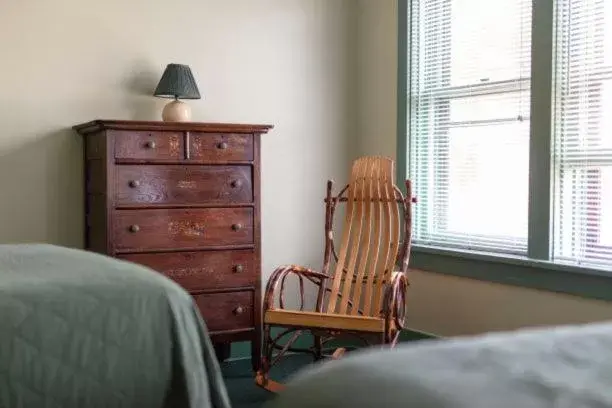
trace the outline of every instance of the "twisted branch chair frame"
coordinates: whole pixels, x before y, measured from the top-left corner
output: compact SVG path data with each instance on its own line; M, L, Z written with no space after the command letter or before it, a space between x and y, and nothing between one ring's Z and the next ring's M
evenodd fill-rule
M325 245L323 266L320 272L297 265L284 265L274 270L266 285L263 308L263 353L259 370L256 375L256 384L277 393L283 386L269 378L270 369L288 352L310 353L315 361L324 358L324 345L330 341L348 336L359 340L366 346L394 347L405 322L406 297L409 284L407 276L411 245L412 213L412 192L410 179L405 181L406 195L394 184L394 163L389 157L368 156L357 159L353 164L350 181L334 197L332 180L328 181L325 202ZM299 286L299 309L285 309L286 280L295 277ZM335 213L341 202L347 205L339 254L336 248L333 231ZM305 311L305 283L314 285L317 292L315 310ZM306 330L314 336L313 346L306 348L293 346ZM330 357L339 358L344 352L344 348L339 348ZM281 332L272 336L271 327L285 327ZM284 344L280 341L288 337Z

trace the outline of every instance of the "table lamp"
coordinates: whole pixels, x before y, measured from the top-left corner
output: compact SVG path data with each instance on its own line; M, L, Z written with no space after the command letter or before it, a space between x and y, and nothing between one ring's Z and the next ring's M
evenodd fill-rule
M167 65L163 74L154 92L154 96L165 98L173 98L174 100L166 104L162 112L162 120L166 122L186 122L191 120L191 109L189 105L179 100L182 99L200 99L201 97L195 79L188 65L171 63Z

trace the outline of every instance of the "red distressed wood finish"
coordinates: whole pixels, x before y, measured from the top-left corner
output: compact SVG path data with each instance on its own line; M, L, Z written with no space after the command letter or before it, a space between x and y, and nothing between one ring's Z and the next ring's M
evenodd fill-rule
M207 324L215 328L219 331L225 331L252 328L254 301L253 290L232 292L229 296L228 293L208 293L194 294L195 300L201 313Z
M252 208L207 208L205 209L146 209L137 211L129 210L119 210L114 213L114 239L116 251L154 251L180 249L206 248L216 246L248 245L253 244Z
M189 143L190 141L190 159L193 161L217 161L221 162L232 161L253 161L253 137L237 134L209 133L194 132L190 134Z
M197 290L220 289L231 287L254 287L257 281L254 251L250 250L222 250L220 251L190 251L192 252L128 254L119 255L120 258L156 269L164 275L173 280L188 290Z
M95 120L73 127L83 137L85 170L84 193L85 217L84 240L86 249L141 264L173 279L191 293L209 329L212 340L218 350L227 349L229 343L237 341L251 341L253 369L259 369L261 355L262 319L261 315L260 148L260 135L268 132L273 126L263 125L219 123L172 123L148 121Z
M110 131L115 140L115 158L126 161L143 160L149 160L154 162L173 161L180 160L183 147L183 138L180 132L141 131L137 132L118 131Z
M150 205L164 206L171 205L178 206L182 205L193 206L208 204L247 204L253 202L252 179L252 167L248 165L220 166L209 165L197 166L171 165L164 166L154 165L119 165L116 169L116 202L118 206L124 207Z

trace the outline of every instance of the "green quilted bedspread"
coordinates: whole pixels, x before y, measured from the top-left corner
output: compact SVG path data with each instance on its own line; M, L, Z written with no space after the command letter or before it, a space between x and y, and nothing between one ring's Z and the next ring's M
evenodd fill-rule
M181 287L150 269L89 252L44 244L21 244L17 245L0 245L0 408L145 407L202 408L231 406L206 327L189 295Z

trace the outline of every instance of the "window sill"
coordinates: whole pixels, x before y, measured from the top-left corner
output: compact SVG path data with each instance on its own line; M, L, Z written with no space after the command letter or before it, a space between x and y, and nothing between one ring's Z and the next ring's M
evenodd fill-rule
M434 247L413 245L411 251L410 268L498 283L569 294L594 299L612 301L612 271L559 264L545 261L538 261L519 256L510 256L472 251L453 250Z

